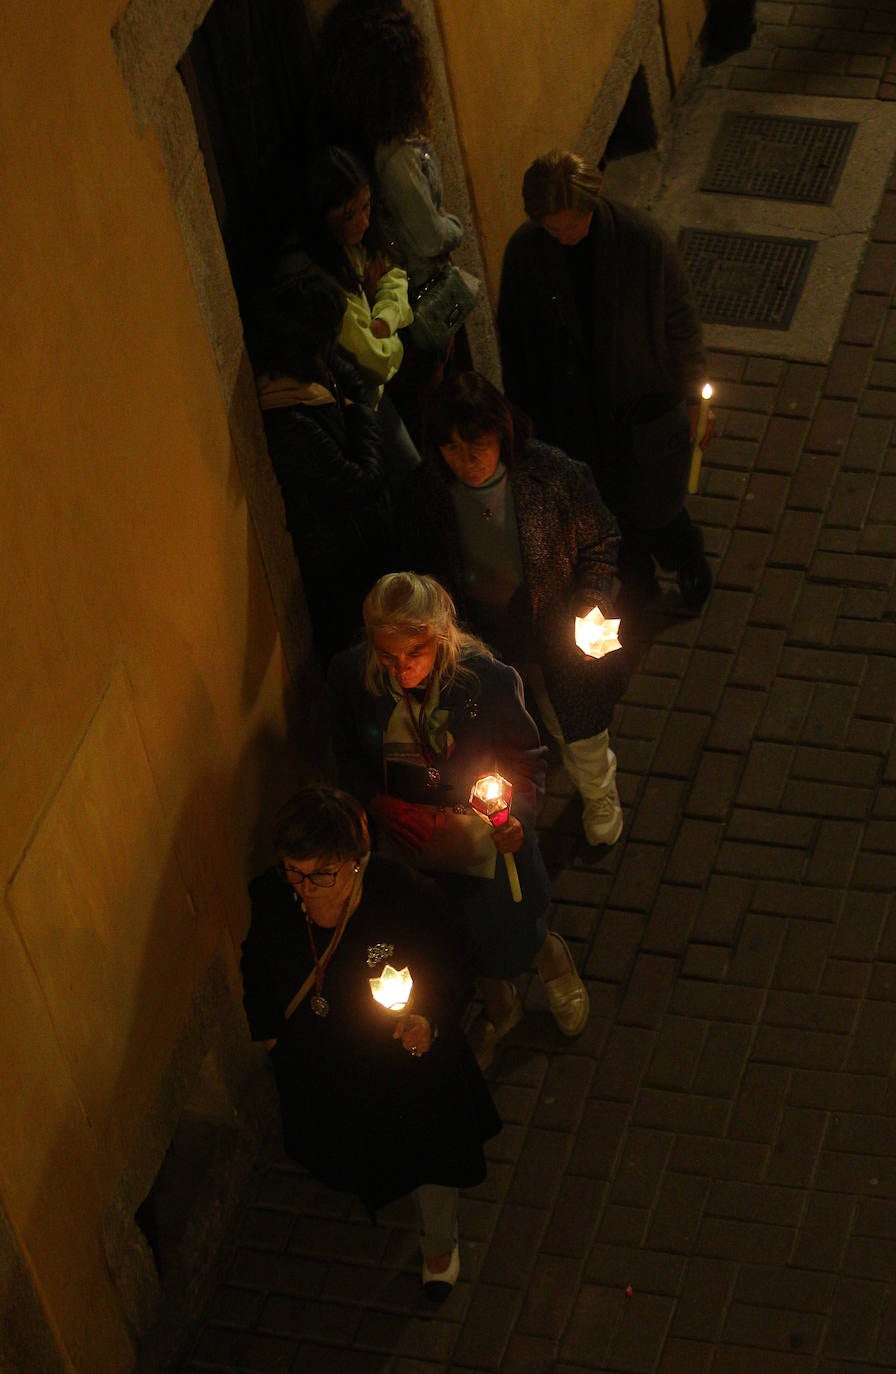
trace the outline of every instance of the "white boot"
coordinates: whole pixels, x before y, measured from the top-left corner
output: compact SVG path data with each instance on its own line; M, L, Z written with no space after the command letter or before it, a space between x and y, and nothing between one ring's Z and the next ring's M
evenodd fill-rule
M623 828L623 817L615 780L617 762L615 754L609 746L608 730L597 735L563 745L564 764L583 800L583 826L588 842L593 845L612 845L619 839Z

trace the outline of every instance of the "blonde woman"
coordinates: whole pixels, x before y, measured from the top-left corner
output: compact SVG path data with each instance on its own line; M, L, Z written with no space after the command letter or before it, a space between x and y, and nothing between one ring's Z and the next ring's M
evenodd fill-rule
M377 826L381 849L433 874L447 893L465 931L469 966L478 979L484 1009L470 1036L481 1067L488 1066L496 1044L522 1017L521 997L514 980L535 962L557 1024L568 1037L580 1034L588 1019L588 997L564 940L544 925L551 889L537 841L534 810L544 782L545 756L535 724L525 708L522 685L516 670L498 661L481 641L459 628L452 598L434 578L398 571L380 579L364 601L365 641L333 659L329 673L333 707L334 746L340 783L364 801ZM512 816L500 830L489 827L467 805L476 778L496 771L513 784ZM523 901L514 901L500 852L515 854Z

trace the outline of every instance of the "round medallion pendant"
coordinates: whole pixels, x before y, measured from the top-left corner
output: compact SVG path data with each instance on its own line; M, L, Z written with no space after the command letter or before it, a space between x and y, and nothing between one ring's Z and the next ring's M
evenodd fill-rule
M425 779L427 787L431 789L439 788L441 781L441 772L436 768L431 766L426 769Z
M329 1014L330 1009L329 1002L323 996L315 994L310 999L310 1006L313 1013L317 1016L323 1018Z

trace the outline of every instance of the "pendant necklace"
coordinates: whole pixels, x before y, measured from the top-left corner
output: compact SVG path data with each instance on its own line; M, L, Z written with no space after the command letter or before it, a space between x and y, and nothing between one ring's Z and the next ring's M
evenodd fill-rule
M311 919L303 902L302 907L305 917L308 936L314 961L314 973L315 991L309 999L310 1010L319 1018L326 1018L330 1011L330 1003L323 994L324 976L331 956L339 942L343 928L350 914L349 905L355 891L354 887L346 898L339 920L323 957L319 960L314 938Z
M426 739L425 728L425 696L420 706L419 718L415 716L412 701L407 689L401 687L414 734L420 748L426 766L425 773L425 783L428 788L434 789L439 787L442 780L440 770L435 766L433 754Z

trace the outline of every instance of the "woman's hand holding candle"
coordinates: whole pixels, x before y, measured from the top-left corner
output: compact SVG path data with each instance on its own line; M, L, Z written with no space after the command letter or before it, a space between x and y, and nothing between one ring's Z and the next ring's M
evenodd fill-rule
M491 834L492 841L499 853L508 854L513 854L519 851L523 845L524 829L521 822L515 817L511 815L501 827L492 827Z
M433 1040L432 1026L428 1019L421 1015L412 1013L402 1017L396 1024L392 1039L400 1040L403 1048L415 1058L428 1053L432 1046Z
M484 774L476 780L470 793L470 806L491 825L496 848L503 854L511 893L514 902L522 902L522 896L517 869L513 855L522 846L523 828L510 813L513 785L499 774ZM502 843L495 838L497 832L510 831L509 843Z

